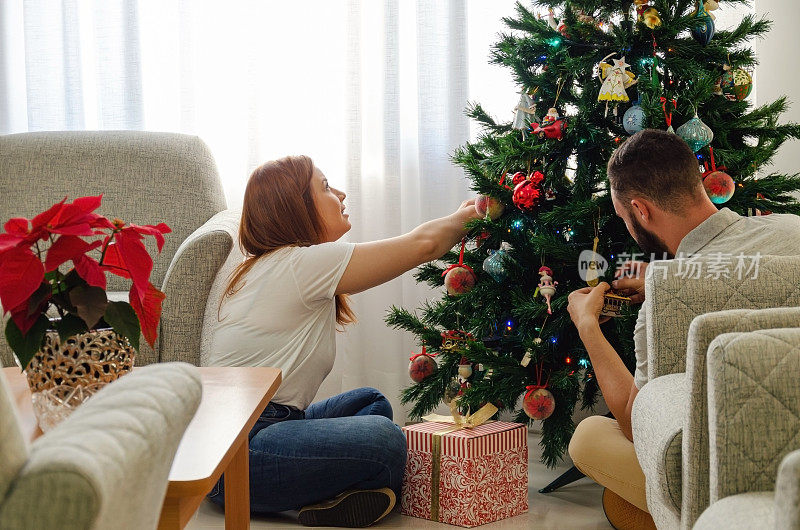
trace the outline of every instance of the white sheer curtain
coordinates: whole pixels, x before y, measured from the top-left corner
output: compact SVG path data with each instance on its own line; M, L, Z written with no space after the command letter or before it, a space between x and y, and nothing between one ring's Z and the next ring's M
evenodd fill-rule
M334 0L205 2L193 0L0 0L0 133L64 129L139 129L175 131L198 135L213 149L230 206L238 206L249 172L261 162L287 154L308 153L336 186L345 188L353 229L347 238L356 242L399 235L428 219L449 213L470 194L463 173L448 161L454 148L469 139L471 126L463 111L469 99L479 100L489 109L508 118L517 101L516 88L506 70L488 65L489 47L502 27L501 17L513 13L513 0L383 1ZM340 335L337 362L317 398L360 386L376 386L391 399L399 422L404 419L398 393L408 382L407 367L410 351L418 349L410 336L388 329L382 320L389 305L417 306L426 296L440 296L417 284L410 274L352 298L360 322Z

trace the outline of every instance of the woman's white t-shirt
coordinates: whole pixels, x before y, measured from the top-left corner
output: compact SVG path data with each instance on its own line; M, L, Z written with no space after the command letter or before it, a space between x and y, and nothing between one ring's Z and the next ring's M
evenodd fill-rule
M303 409L310 404L322 382L334 365L336 324L335 315L335 290L350 260L355 244L342 242L329 242L307 247L288 247L280 249L258 260L243 278L244 282L240 290L223 302L220 313L220 320L214 332L212 352L209 361L210 366L270 366L282 369L282 383L271 401Z

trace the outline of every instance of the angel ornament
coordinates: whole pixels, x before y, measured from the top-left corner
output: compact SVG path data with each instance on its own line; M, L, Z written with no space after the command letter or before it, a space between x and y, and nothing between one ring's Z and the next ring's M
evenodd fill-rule
M531 123L537 121L535 116L536 108L531 97L527 92L523 91L518 104L514 109L515 113L514 120L512 126L515 129L522 131L523 139L524 140Z
M629 100L626 89L638 82L634 75L626 69L630 66L625 61L625 57L619 59L612 59L613 63L605 62L616 53L612 53L607 56L600 62L599 69L599 74L600 78L603 82L598 97L598 101L606 101L606 107L605 114L607 117L608 107L608 102L628 102ZM615 116L617 112L616 105L614 110Z

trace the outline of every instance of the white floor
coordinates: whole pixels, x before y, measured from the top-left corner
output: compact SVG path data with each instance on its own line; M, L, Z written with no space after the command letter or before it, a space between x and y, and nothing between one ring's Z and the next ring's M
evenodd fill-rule
M529 436L530 459L529 466L529 511L525 514L479 527L481 530L536 529L607 529L611 528L603 513L601 505L601 488L589 479L585 478L550 494L541 494L537 491L570 467L566 462L553 470L547 468L539 462L539 435L532 432ZM209 501L204 501L197 513L187 526L187 530L224 529L224 513ZM443 529L445 525L430 521L401 515L396 510L373 528ZM296 523L296 514L291 512L272 516L260 516L251 518L251 529L303 528Z

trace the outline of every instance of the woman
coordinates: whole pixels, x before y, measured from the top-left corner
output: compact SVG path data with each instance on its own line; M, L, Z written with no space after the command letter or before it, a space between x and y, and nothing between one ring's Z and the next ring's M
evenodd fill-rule
M371 387L353 390L318 403L310 403L335 361L335 328L355 321L346 296L382 284L425 262L441 257L465 235L464 223L478 216L473 201L465 201L455 213L423 224L405 235L385 240L356 244L337 241L351 228L344 206L345 193L330 186L323 173L304 155L267 162L252 173L245 192L239 238L247 258L233 274L220 309L220 322L215 332L211 366L273 366L281 369L284 381L250 433L250 479L251 507L254 512L274 512L298 509L300 523L313 526L369 526L391 511L399 494L406 457L406 443L401 430L393 423L391 405L381 393ZM224 503L221 480L209 496L214 502Z

